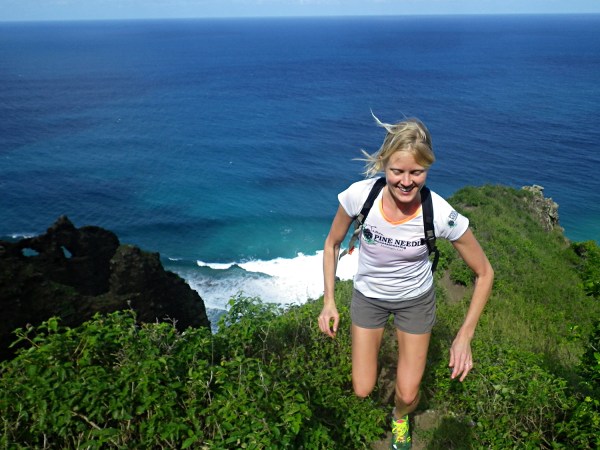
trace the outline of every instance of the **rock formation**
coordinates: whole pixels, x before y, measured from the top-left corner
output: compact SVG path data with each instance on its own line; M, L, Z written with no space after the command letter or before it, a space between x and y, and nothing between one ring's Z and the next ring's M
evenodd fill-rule
M542 226L544 230L551 231L558 227L562 232L562 229L559 225L559 216L558 211L559 205L550 198L546 198L543 193L544 187L537 185L530 186L525 186L521 188L533 194L532 200L530 204L531 210Z
M0 324L0 360L10 356L9 345L14 339L13 331L28 324L37 325L53 316L59 316L63 325L74 327L91 318L96 312L107 313L124 309L134 309L140 322L150 322L172 320L180 331L188 327L210 327L203 300L181 277L163 268L158 253L145 252L134 246L122 245L114 233L95 226L75 227L64 215L43 235L14 242L0 241L0 306L2 313Z

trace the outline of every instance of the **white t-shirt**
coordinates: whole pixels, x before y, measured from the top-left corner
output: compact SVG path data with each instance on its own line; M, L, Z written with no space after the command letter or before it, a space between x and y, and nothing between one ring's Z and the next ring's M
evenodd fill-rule
M382 189L369 212L361 233L357 272L354 278L354 287L367 297L391 301L400 301L417 297L429 290L433 283L427 246L424 241L424 227L421 207L413 216L399 222L391 222L384 217L382 207ZM468 228L469 222L467 218L457 212L439 195L431 191L431 195L434 213L435 236L453 241L459 239ZM349 216L354 217L359 214L376 179L372 178L356 182L338 195L339 202Z

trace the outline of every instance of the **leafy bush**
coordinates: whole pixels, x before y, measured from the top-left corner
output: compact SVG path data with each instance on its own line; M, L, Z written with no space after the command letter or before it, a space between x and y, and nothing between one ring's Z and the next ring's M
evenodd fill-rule
M95 317L78 328L60 327L57 319L52 319L38 327L18 331L18 342L29 342L30 347L20 351L16 358L0 365L0 424L2 448L177 448L198 447L216 449L241 448L309 448L313 449L362 448L382 434L385 414L372 400L360 400L351 393L349 332L341 330L339 339L331 340L320 334L315 326L318 304L314 302L302 307L293 307L285 314L276 306L238 295L222 319L223 330L213 336L205 329L190 329L180 334L170 323L136 325L135 314L127 312ZM342 314L347 316L347 306L340 302Z
M191 330L185 335L179 335L171 324L150 324L137 327L133 313L117 313L104 317L98 316L76 329L59 327L57 319L51 319L38 327L18 331L19 341L28 341L32 347L20 352L13 361L2 363L0 385L3 396L0 406L0 418L4 432L1 442L4 448L15 446L31 448L75 448L126 447L130 445L172 447L198 432L191 418L182 410L179 395L185 386L188 367L203 366L201 358L210 356L210 334L205 329Z
M241 348L246 348L246 356L259 358L265 366L276 367L278 376L308 399L310 411L303 428L299 432L295 448L361 448L382 435L386 412L369 399L362 400L354 396L352 389L348 299L352 288L351 283L338 283L336 298L342 325L335 340L328 338L320 332L316 321L322 305L319 301L310 301L305 305L288 307L283 314L276 314L276 306L263 304L259 299L237 298L232 301L229 311L223 316L218 337L223 348L234 354Z
M566 440L581 449L596 449L600 448L600 414L600 321L598 321L590 338L579 368L579 372L582 379L582 390L577 394L578 402L571 414L570 420L558 428L566 435Z
M286 383L275 380L273 370L254 358L234 358L213 364L212 338L206 329L189 330L180 335L171 324L147 324L137 327L133 313L114 313L106 317L97 316L77 329L60 328L54 318L37 329L22 330L19 335L20 340L29 340L33 346L2 366L0 415L3 429L2 446L6 448L16 446L35 448L97 448L108 447L177 448L200 444L215 448L230 448L234 445L269 448L276 442L284 448L293 442L304 417L310 417L310 413L302 396Z
M597 299L600 298L600 248L595 241L585 241L587 242L573 243L572 247L575 252L580 258L578 262L577 268L581 276L583 287L587 294Z
M586 388L598 396L600 396L600 321L597 321L587 343L586 349L582 357L579 370Z
M566 380L557 377L544 367L541 358L533 354L512 349L506 350L495 346L487 347L477 346L476 351L478 363L467 382L462 383L448 379L448 368L440 365L435 370L435 387L434 398L440 405L444 405L448 415L456 418L467 429L473 426L472 445L476 448L552 448L557 439L556 424L564 421L566 414L574 405Z

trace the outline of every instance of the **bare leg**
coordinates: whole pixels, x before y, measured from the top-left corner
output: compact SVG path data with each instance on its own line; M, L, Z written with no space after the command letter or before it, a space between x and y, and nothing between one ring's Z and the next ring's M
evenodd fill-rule
M359 327L353 324L352 327L352 374L353 386L355 394L360 397L367 397L372 391L375 385L377 377L377 365L378 355L383 335L384 328L376 329L368 329Z
M413 411L418 405L420 397L419 391L422 378L424 373L430 337L430 333L422 334L410 334L396 329L398 344L398 357L397 374L395 392L395 418L400 418Z

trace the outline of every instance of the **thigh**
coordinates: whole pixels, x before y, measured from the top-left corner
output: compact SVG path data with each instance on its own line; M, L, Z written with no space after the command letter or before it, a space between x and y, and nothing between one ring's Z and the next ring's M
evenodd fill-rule
M384 328L373 329L367 328L362 328L353 324L352 327L352 377L355 393L359 396L364 397L370 394L374 387L376 382L377 372L377 365L378 355L383 335Z
M422 379L426 364L428 349L430 338L430 333L418 334L407 333L400 330L396 330L398 345L398 354L397 377L396 384L400 392L408 395L417 393Z

